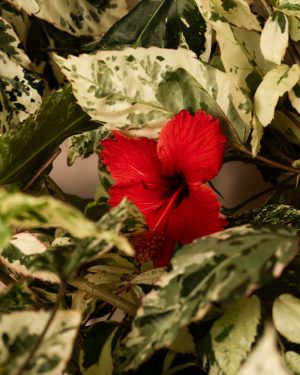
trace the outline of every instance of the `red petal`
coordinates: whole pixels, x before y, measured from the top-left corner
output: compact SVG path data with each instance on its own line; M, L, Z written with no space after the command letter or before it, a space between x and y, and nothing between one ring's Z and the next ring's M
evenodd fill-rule
M166 235L182 243L190 243L195 239L222 230L227 223L225 219L219 214L220 205L215 194L212 189L203 184L200 183L189 186L189 192L187 197L175 208L170 213L168 222L165 229Z
M112 207L116 206L125 197L132 201L139 209L145 217L147 223L150 228L154 227L158 219L161 215L168 203L167 185L165 186L163 180L160 180L157 184L145 181L131 180L132 181L118 183L111 187L109 191L110 196L109 203Z
M105 165L106 164L111 175L117 182L126 182L129 180L156 180L160 178L161 172L161 164L157 157L156 149L157 144L154 140L143 138L130 138L124 135L120 132L114 131L115 139L108 139L101 142L103 146L103 151L100 155Z
M203 111L198 111L193 117L188 111L183 110L166 124L161 131L157 147L158 156L162 163L164 172L168 175L174 175L179 174L186 179L188 183L203 181L207 181L213 178L219 171L222 163L226 139L222 132L217 119L213 119Z

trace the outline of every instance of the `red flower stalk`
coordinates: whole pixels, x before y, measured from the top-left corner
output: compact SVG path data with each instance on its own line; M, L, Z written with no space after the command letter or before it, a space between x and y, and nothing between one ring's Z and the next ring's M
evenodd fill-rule
M110 196L109 203L113 208L125 197L132 201L144 215L150 231L139 236L135 241L140 249L140 254L147 251L155 263L155 267L168 264L176 243L187 244L199 237L222 230L227 222L219 213L220 205L213 190L205 184L215 176L221 168L226 140L222 133L217 119L213 119L203 111L197 111L194 117L187 110L183 110L172 118L162 129L158 141L145 138L130 138L118 131L114 131L114 139L102 140L103 150L101 156L109 171L116 182L110 189ZM162 235L159 241L155 241L157 237ZM146 258L145 254L139 258Z

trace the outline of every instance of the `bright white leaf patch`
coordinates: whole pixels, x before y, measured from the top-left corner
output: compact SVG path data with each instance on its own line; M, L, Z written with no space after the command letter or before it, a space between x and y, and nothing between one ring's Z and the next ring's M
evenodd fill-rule
M284 57L286 49L288 45L289 33L288 22L288 18L284 13L280 12L274 12L267 21L261 34L260 47L265 59L273 62L279 65Z
M254 99L254 108L256 116L263 126L266 126L273 120L275 108L280 97L290 90L295 86L299 79L300 71L299 65L295 64L290 67L287 65L283 64L276 67L267 73L264 78L262 82L259 86L255 94Z

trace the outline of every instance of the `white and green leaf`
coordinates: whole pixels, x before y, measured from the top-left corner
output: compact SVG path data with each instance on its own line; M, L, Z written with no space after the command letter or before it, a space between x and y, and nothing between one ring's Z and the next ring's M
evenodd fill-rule
M233 302L251 291L257 286L266 284L274 278L279 276L297 247L298 238L295 231L286 227L260 227L241 226L199 239L193 243L182 248L176 252L171 262L172 266L168 273L162 276L155 290L146 296L134 319L132 329L125 341L118 360L120 372L135 368L158 349L170 345L176 336L181 327L185 326L193 320L202 319L212 302ZM135 356L138 351L139 356Z
M276 8L288 15L296 16L300 16L300 4L298 0L278 0L276 4Z
M237 373L237 375L288 375L290 374L288 370L285 366L277 348L276 337L275 330L271 326L267 326L264 333L262 337L258 342L253 351L249 356L242 367Z
M210 331L211 340L215 361L221 372L228 375L236 375L238 370L250 351L252 346L255 341L257 334L257 330L260 323L261 315L260 300L255 296L245 299L241 299L226 309L224 315L219 319L215 321Z
M72 353L73 345L81 319L79 311L63 310L57 312L52 323L39 347L32 356L28 358L32 350L48 321L51 313L44 311L26 311L14 312L0 316L0 366L2 375L16 375L28 359L27 366L23 369L23 373L39 374L48 375L61 374Z
M285 358L285 363L289 370L295 375L300 375L300 355L297 353L293 351L288 351L285 353L284 360Z
M295 16L288 16L289 24L289 35L292 40L296 42L300 41L300 19Z
M28 14L42 19L52 24L56 27L61 30L77 36L99 36L107 31L116 21L127 13L127 6L125 0L110 0L103 3L103 5L100 1L99 5L94 5L93 2L86 0L42 0L44 1L34 0L23 1L21 0L9 0L7 1L18 9L22 9Z
M284 13L276 11L269 17L261 33L260 46L263 55L265 59L273 62L279 66L284 57L286 50L288 46L289 34L289 26L288 17Z
M251 145L252 153L253 157L256 157L259 152L261 148L261 141L263 136L264 128L259 121L256 116L254 116L252 122L253 132L252 130L251 137Z
M298 113L299 115L300 113L300 80L288 93L289 98L292 105L296 110Z
M281 335L291 342L298 344L300 344L300 299L293 296L289 294L281 294L275 301L273 305L273 317L274 325Z
M258 87L254 96L254 111L258 119L263 126L270 124L274 116L276 106L278 102L279 98L289 91L295 86L299 79L300 72L300 68L298 64L295 64L290 67L290 66L283 64L274 68L265 75L262 82Z
M118 128L125 129L135 134L156 137L164 123L183 108L194 110L203 109L215 116L220 117L227 128L227 134L237 142L244 143L247 139L251 128L241 120L241 113L243 109L235 108L232 101L229 81L226 74L196 59L192 52L184 49L170 50L152 47L147 49L141 48L132 49L128 48L121 51L99 51L93 55L81 55L77 57L73 56L66 59L56 56L56 60L70 81L79 104L94 120L105 122L108 129Z
M218 0L195 0L201 12L209 23L212 23L218 21L227 22L236 26L240 28L244 28L250 30L262 31L260 25L255 15L252 13L248 3L246 0L224 0L226 1Z

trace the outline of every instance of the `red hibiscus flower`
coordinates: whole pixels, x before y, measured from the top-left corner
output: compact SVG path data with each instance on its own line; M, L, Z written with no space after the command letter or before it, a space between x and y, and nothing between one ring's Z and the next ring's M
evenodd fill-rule
M222 133L217 119L213 119L203 111L197 111L194 117L187 110L183 110L164 126L157 141L145 138L130 138L118 131L114 131L114 139L102 140L103 150L101 156L109 171L116 182L110 189L109 205L115 206L125 197L132 201L144 215L150 231L139 235L133 243L138 247L136 252L142 252L144 257L145 250L153 259L155 266L167 265L177 242L187 244L199 237L222 230L227 222L219 213L220 205L213 190L204 183L216 176L222 164L226 139Z

